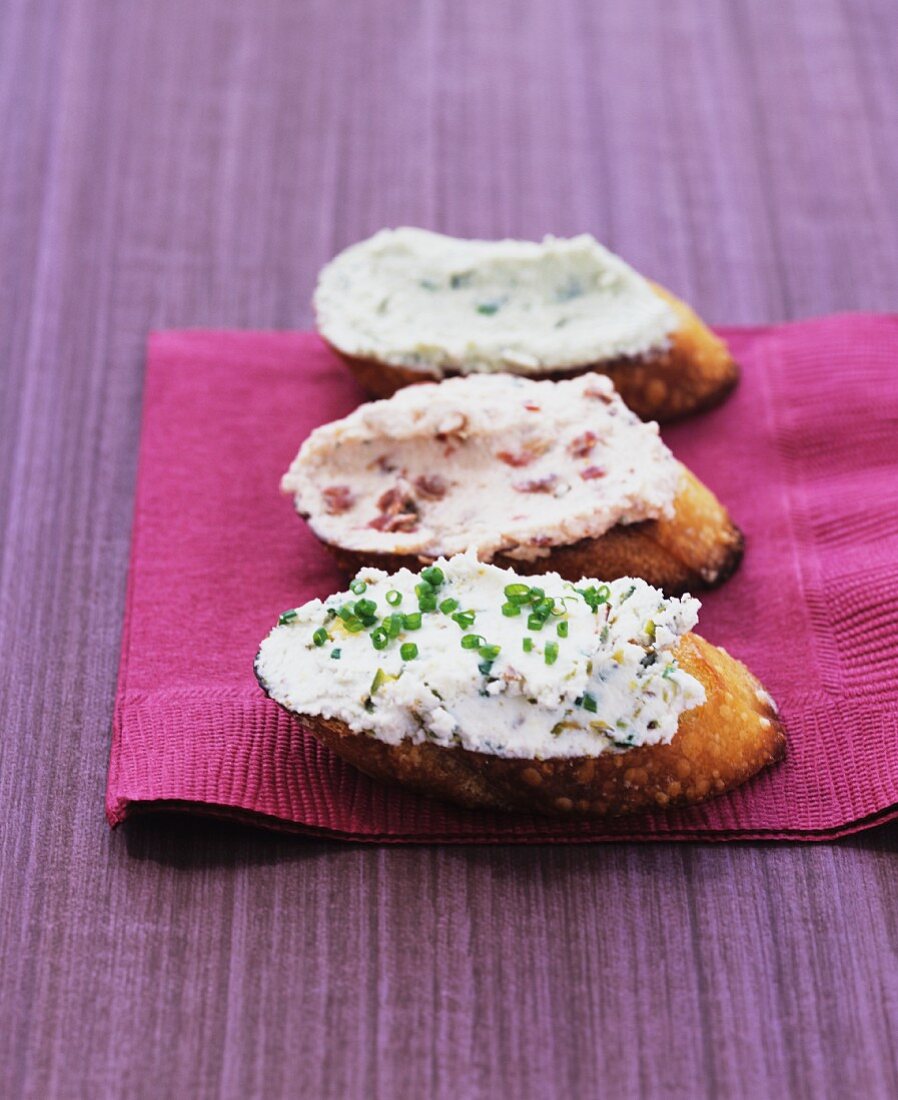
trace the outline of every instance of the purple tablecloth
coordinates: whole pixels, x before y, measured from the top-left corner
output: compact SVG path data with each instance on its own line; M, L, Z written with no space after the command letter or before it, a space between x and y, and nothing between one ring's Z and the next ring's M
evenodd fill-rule
M265 836L220 825L144 822L110 834L101 816L128 559L146 333L155 327L308 328L315 272L335 250L388 224L413 223L461 234L540 236L589 230L717 323L758 324L847 310L894 311L898 281L898 38L893 0L382 0L132 0L8 0L0 10L0 649L0 1095L14 1097L554 1097L890 1097L898 1095L894 826L836 845L650 845L477 850L381 850Z

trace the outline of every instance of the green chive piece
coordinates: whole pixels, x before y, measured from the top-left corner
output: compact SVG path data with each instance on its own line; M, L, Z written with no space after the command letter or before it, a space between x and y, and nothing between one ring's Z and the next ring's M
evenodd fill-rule
M649 637L654 639L656 634L656 626L653 620L649 620L644 627L644 631Z
M512 617L519 616L521 612L520 605L510 602L505 602L501 608L502 614L507 617Z
M370 636L373 647L377 650L381 650L385 649L389 641L389 637L387 633L381 626L372 631Z
M546 643L544 654L545 663L548 665L554 664L557 659L559 650L557 642L551 641Z
M492 669L493 662L488 660L483 662L478 665L479 671L485 676L489 675Z
M582 707L593 714L597 711L597 703L594 697L588 693L584 693L582 700Z
M420 612L409 613L402 616L403 626L405 630L416 630L421 628L422 622L422 616Z
M421 578L434 588L440 587L445 582L445 576L442 570L436 566L432 566L421 570Z
M557 623L556 630L559 637L566 638L569 632L569 625L567 620Z
M295 608L282 613L278 619L278 625L285 625L294 621L298 618L298 612Z
M470 611L458 612L451 616L461 629L466 629L474 623L475 619L475 612L468 610Z
M386 593L385 599L390 606L398 606L402 600L402 594L396 590L391 590Z
M405 642L400 648L400 654L403 660L410 660L415 659L418 655L418 646L413 642Z
M352 582L349 589L356 595L362 595L367 589L367 584L364 580L357 579Z
M539 587L535 586L530 589L529 598L529 602L534 605L537 604L545 598L545 591Z
M513 603L522 603L527 602L530 596L530 587L522 583L513 583L504 587L504 594L507 600Z
M385 617L381 625L383 629L391 639L398 637L403 628L403 616L397 612Z
M531 652L533 649L533 639L529 637L524 637L522 641L523 648L524 652Z
M475 634L466 634L461 639L461 647L467 649L476 649L485 644L485 640L482 636Z
M342 652L339 647L335 647L331 652L330 656L332 660L333 659L339 660L342 656Z
M379 667L374 675L369 692L370 695L374 695L387 679L387 676L382 668Z
M355 611L353 603L351 601L339 607L338 614L342 621L346 623L355 618Z
M527 623L528 629L536 631L541 630L544 624L543 618L538 613L531 613L528 617Z
M377 608L375 601L368 599L361 599L356 601L354 610L357 617L363 619L372 617L376 614Z
M632 585L626 593L621 597L620 602L622 604L632 596L636 590L636 586ZM610 589L609 594L610 596Z
M431 612L436 610L437 605L435 596L432 591L418 596L418 606L420 611L425 612Z
M439 603L439 610L445 614L449 614L457 609L459 605L458 599L448 598Z
M500 308L498 303L494 302L485 302L477 305L477 312L482 315L491 316L495 314Z
M322 627L315 630L312 637L315 645L319 647L323 646L328 639L327 631Z
M363 631L365 628L365 624L357 618L350 619L352 620L344 622L344 626L347 631L351 633L357 633Z
M501 651L501 647L498 645L492 644L494 645L481 645L478 649L479 654L484 660L491 661L495 660Z

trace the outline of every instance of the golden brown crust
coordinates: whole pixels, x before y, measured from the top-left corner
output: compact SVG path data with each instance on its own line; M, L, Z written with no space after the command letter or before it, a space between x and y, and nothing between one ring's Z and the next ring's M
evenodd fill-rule
M567 580L577 581L584 577L598 577L609 581L624 576L639 577L671 594L706 589L722 584L737 568L744 551L744 538L714 494L683 466L679 491L675 499L673 516L629 525L619 524L600 537L584 539L566 546L553 547L547 557L528 562L498 555L494 563L526 574L556 572ZM409 555L359 552L324 543L344 570L354 573L363 566L372 566L392 572L404 567L417 570L432 559Z
M681 715L677 732L669 744L637 747L621 753L568 759L529 760L504 758L430 743L389 745L368 735L353 732L340 721L300 715L302 724L346 761L377 779L401 784L421 793L472 808L528 811L547 815L614 816L654 808L695 804L729 791L785 755L785 732L772 701L755 677L738 660L691 633L682 639L676 651L680 667L698 679L706 687L706 703Z
M652 282L653 289L672 306L681 323L672 335L670 345L666 350L640 357L624 357L599 363L526 374L535 381L557 381L594 371L609 375L625 403L643 419L666 422L712 407L722 401L738 383L739 369L726 347L684 302L659 285ZM363 388L376 397L387 398L403 387L457 376L460 372L450 368L439 374L347 355L331 345L347 365Z

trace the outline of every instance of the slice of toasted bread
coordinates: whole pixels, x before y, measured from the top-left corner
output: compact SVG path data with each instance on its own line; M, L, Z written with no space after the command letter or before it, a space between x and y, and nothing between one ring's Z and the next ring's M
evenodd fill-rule
M666 348L637 357L625 357L571 367L526 372L531 379L559 381L589 372L603 373L610 377L624 402L643 419L667 422L714 407L725 399L738 383L739 368L723 341L716 337L688 305L658 284L651 283L652 287L674 310L680 323ZM451 368L430 372L370 358L361 358L347 354L330 344L335 353L343 360L364 389L376 397L387 398L403 387L458 376L461 372Z
M573 582L585 577L599 576L611 580L625 576L637 576L670 594L710 589L724 583L739 566L744 552L744 536L715 495L686 468L682 467L681 479L672 516L630 524L618 524L598 538L586 538L570 545L552 547L548 556L529 562L498 555L494 563L530 575L552 571ZM412 555L360 552L323 542L341 567L352 574L366 564L391 572L403 567L415 570L432 559Z
M706 691L706 703L681 714L676 733L669 744L645 745L620 752L580 758L517 759L433 744L404 741L394 746L349 728L340 721L300 715L301 724L346 761L376 779L400 784L410 789L469 808L527 811L550 815L614 816L643 810L695 804L732 790L785 755L785 731L769 694L743 664L695 634L687 634L675 651L680 668L700 681Z

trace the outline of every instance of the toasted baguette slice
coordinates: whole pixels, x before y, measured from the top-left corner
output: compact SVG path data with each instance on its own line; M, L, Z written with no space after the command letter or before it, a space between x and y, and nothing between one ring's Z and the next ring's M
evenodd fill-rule
M669 597L638 579L568 583L555 573L541 574L533 586L516 572L481 563L465 553L418 572L362 569L348 591L284 612L259 649L254 668L262 689L344 759L373 776L470 807L569 814L615 815L658 806L691 804L730 790L784 754L784 734L773 700L745 666L693 633L700 605L694 597Z
M560 380L591 371L609 375L626 404L642 418L665 422L712 407L724 399L738 382L739 370L728 350L687 305L664 288L645 279L588 235L567 240L548 238L540 244L518 241L466 241L413 229L382 232L344 251L322 270L315 298L319 332L369 393L384 398L406 386L480 372L509 372L540 380Z
M743 664L695 634L683 637L676 652L680 668L700 681L708 694L706 703L681 715L676 734L669 744L637 747L618 754L564 759L514 759L427 743L391 745L351 730L340 721L300 715L300 724L351 765L378 780L399 784L414 791L468 808L534 812L547 815L599 817L696 804L732 790L785 756L785 731L772 699Z
M674 502L673 516L631 524L618 524L598 538L583 539L569 545L552 547L547 557L531 561L514 560L500 554L495 559L496 564L529 575L552 571L571 581L586 576L600 576L610 580L626 576L639 577L669 594L707 590L723 584L738 568L744 553L745 538L716 496L685 467L681 467L680 487ZM325 541L324 545L347 573L354 573L367 564L390 572L402 568L416 569L435 559L426 556L356 552Z
M391 399L362 406L347 417L315 430L303 445L281 484L322 543L351 571L370 563L386 569L416 568L440 556L472 550L482 559L531 573L554 570L566 578L638 576L671 593L710 587L723 582L740 563L744 539L717 498L674 458L653 424L643 423L624 406L607 377L590 373L561 383L541 382L504 375L479 375L402 391Z

